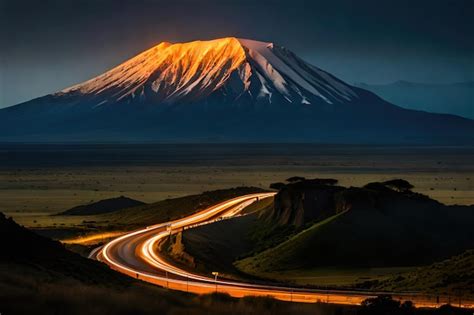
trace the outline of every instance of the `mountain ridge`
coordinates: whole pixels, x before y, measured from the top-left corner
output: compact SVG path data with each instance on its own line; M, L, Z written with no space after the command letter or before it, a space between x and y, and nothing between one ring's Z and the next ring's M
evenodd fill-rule
M472 105L474 101L474 81L467 81L448 83L429 83L413 82L404 80L400 80L386 84L353 83L357 87L369 90L387 100L388 101L408 109L421 110L438 113L446 113L459 116L470 119L474 119L474 110Z
M327 72L307 63L287 49L272 43L230 37L216 40L174 44L162 43L130 59L99 76L52 94L0 110L0 141L62 142L109 142L304 142L357 143L474 144L474 121L450 115L432 114L404 109L385 101L373 93L345 83Z
M123 196L118 196L120 197L109 198L97 201L92 203L80 205L76 206L64 211L58 213L53 215L66 215L70 216L81 215L94 215L108 213L113 212L124 209L138 206L147 205L144 202Z

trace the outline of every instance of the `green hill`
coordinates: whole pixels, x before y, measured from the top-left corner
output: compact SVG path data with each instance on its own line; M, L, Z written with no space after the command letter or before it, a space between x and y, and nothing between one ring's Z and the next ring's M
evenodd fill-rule
M213 270L218 270L228 278L255 278L312 285L335 285L350 286L369 279L385 280L392 275L445 259L474 247L474 241L470 235L471 226L474 221L474 206L447 206L420 194L412 192L410 183L400 179L379 183L372 183L360 188L335 186L335 181L324 183L320 180L303 180L279 185L279 191L272 204L270 199L263 205L253 214L187 230L181 234L185 253L193 257L193 270L207 274Z
M182 232L182 243L181 250L185 253L172 253L171 248L177 242L175 237L172 237L172 241L169 248L170 257L180 264L184 261L179 258L180 254L189 255L194 258L192 264L188 262L184 267L193 268L193 271L208 275L213 271L218 270L221 276L232 278L238 278L238 270L233 266L233 262L240 256L248 252L253 250L256 244L252 238L248 237L248 232L262 228L261 222L258 218L258 213L267 207L272 205L272 198L267 198L251 204L242 211L250 214L230 219L224 220L190 229L186 230Z
M274 247L237 262L236 266L243 271L254 274L319 267L377 267L422 265L457 254L474 246L474 240L469 236L474 217L474 207L454 206L446 206L415 194L404 194L396 192L379 191L367 188L352 188L345 191L342 197L347 200L361 199L365 201L353 201L350 208L313 225Z
M360 188L354 187L346 188L324 183L319 180L301 180L279 185L280 191L275 197L275 204L267 206L258 214L244 218L238 218L196 229L185 231L182 238L187 252L199 262L238 276L245 275L273 280L292 281L291 276L299 277L302 283L319 283L323 270L331 271L337 279L341 270L344 277L353 283L365 278L386 279L391 274L440 261L474 247L474 241L470 235L471 226L474 221L474 206L447 206L420 194L412 192L410 183L398 179L380 183L372 183ZM349 277L349 269L354 271L353 277ZM340 283L350 283L345 280Z

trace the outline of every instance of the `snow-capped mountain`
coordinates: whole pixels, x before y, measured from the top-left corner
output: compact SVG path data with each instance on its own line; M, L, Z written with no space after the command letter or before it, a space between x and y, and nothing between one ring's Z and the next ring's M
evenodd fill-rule
M264 102L272 103L272 99L283 98L286 102L307 104L325 102L330 104L349 101L358 96L350 87L327 73L306 63L284 48L270 43L230 37L208 41L200 41L178 44L162 43L144 52L103 74L88 81L63 90L56 95L70 94L75 92L94 97L98 102L96 106L120 102L150 102L156 105L199 101L219 92L226 95L229 101L237 101L241 98L248 98Z
M472 142L474 131L473 121L447 115L438 115L407 110L388 103L369 92L349 85L320 69L307 63L285 48L272 43L229 37L215 40L173 44L165 42L149 49L99 76L52 94L0 111L0 140L45 141L226 141L278 141L371 142Z

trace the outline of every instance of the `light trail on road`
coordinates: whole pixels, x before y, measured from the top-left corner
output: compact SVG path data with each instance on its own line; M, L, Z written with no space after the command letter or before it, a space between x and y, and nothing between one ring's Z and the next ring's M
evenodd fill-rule
M109 242L99 249L94 250L90 256L109 265L112 269L141 280L171 289L201 294L216 292L226 293L234 297L255 296L270 296L280 300L296 302L318 302L340 304L360 305L363 300L388 292L373 292L350 290L329 290L309 289L247 283L216 278L210 275L209 277L190 272L173 265L160 254L158 245L168 237L184 229L214 222L223 219L239 215L244 208L256 201L275 196L275 192L251 194L237 197L213 206L184 218L164 223L153 225L121 236ZM394 299L402 301L410 300L418 307L436 307L450 302L458 307L457 301L448 297L427 296L414 293L390 293ZM474 303L463 301L459 306L468 308L474 307Z
M97 243L97 241L110 239L124 234L124 232L118 231L116 232L105 232L101 233L82 236L77 237L68 239L65 239L61 240L61 243L66 244L77 244L86 245L92 243Z

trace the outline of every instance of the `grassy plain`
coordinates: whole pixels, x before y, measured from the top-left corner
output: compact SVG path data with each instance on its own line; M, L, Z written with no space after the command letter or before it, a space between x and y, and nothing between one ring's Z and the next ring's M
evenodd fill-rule
M447 204L474 204L474 148L459 148L360 146L301 144L193 145L26 145L0 144L0 210L21 224L36 229L51 228L55 230L90 229L105 227L113 229L110 218L98 220L94 217L49 216L72 207L122 195L149 203L220 189L242 186L268 188L269 184L296 175L308 177L336 177L342 186L361 186L369 182L403 178L415 185L415 190ZM130 217L122 216L123 224L129 224Z
M250 186L267 188L270 183L297 175L308 177L333 177L338 179L343 186L362 186L368 182L399 178L404 178L415 185L415 190L447 204L474 204L474 147L416 147L297 144L173 145L26 145L0 144L0 210L16 218L33 214L56 213L78 205L122 195L149 203L165 199L200 193L206 191L241 186Z

